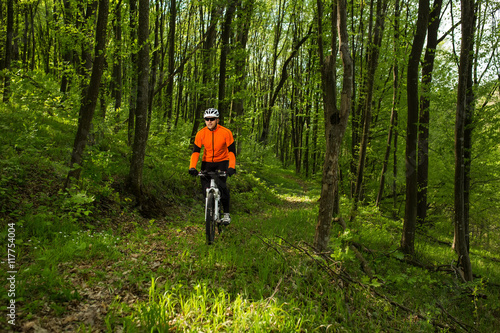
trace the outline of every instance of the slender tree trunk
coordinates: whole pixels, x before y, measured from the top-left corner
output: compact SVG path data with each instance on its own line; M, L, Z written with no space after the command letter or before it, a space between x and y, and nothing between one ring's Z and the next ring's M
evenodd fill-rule
M368 146L372 115L372 104L375 76L378 65L378 58L383 36L385 15L387 7L387 0L378 0L377 3L376 16L376 20L373 37L370 37L371 41L369 50L368 51L368 65L365 90L366 94L364 108L364 115L363 132L360 147L356 183L353 199L353 211L357 210L359 200L363 181L364 170L366 161L366 151Z
M226 10L226 15L223 27L221 38L221 44L222 42L221 50L219 72L219 84L218 105L218 109L221 115L221 124L224 125L224 118L229 115L228 104L226 100L226 81L227 63L227 59L229 52L229 40L232 30L231 28L237 0L231 0Z
M70 67L72 64L73 47L67 39L63 39L62 42L61 49L63 60L63 75L62 75L60 91L64 93L69 90L69 83L70 77L69 75ZM64 8L64 12L63 19L66 27L67 25L68 31L73 23L73 14L70 1L68 0L63 0Z
M168 47L168 70L169 76L173 75L175 68L175 45L176 47L175 39L176 27L177 11L177 7L176 0L170 0L170 11ZM165 106L166 110L164 114L167 118L167 127L170 128L173 106L173 90L174 84L173 80L170 80L167 85L165 94L166 104Z
M79 72L81 80L80 84L83 86L82 93L83 94L85 93L85 89L88 78L93 66L92 61L92 55L91 51L90 44L86 42L82 42L81 47L82 51L79 69ZM82 0L80 0L77 4L79 8L81 15L77 15L77 28L87 32L88 28L84 24L95 16L98 4L98 2L91 2L87 5L86 9L84 8L85 4Z
M399 34L400 14L400 5L399 0L396 0L394 10L394 36L393 45L394 49L393 80L393 92L391 116L387 140L380 180L379 190L377 195L376 206L379 206L382 199L385 185L385 175L387 171L391 148L392 137L394 136L394 145L396 151L396 141L397 143L396 133L397 117L398 113L397 106L399 98L399 60L397 56L400 48Z
M381 174L379 188L376 201L376 206L379 206L382 199L385 183L385 176L388 166L389 157L390 157L392 138L394 133L397 116L397 107L396 103L398 90L398 67L396 64L393 68L393 74L394 78L393 87L393 96L391 116L390 121L390 125L387 139L386 150L384 156Z
M253 11L255 0L246 0L239 4L237 8L237 44L235 52L235 61L234 59L235 72L238 77L235 81L233 92L234 99L233 108L237 120L238 122L244 113L244 98L240 95L246 89L246 81L247 73L246 62L247 58L246 50L252 17L253 17ZM242 125L237 125L235 135L237 139L241 134ZM237 155L240 151L243 140L236 139L237 145Z
M109 8L109 0L99 0L99 11L96 29L96 41L94 61L90 81L80 107L78 125L69 166L71 168L64 184L64 189L68 188L72 178L79 179L80 175L83 158L83 153L86 146L99 94L99 89L105 61L106 30Z
M142 201L142 175L148 135L147 126L149 90L149 44L148 40L149 34L149 0L139 0L138 42L139 47L138 58L138 76L137 105L135 118L136 122L131 164L129 178L131 190L134 195Z
M280 80L274 90L271 99L268 106L264 112L263 125L263 130L259 141L266 144L269 133L269 129L272 112L272 110L275 104L279 94L285 83L289 75L288 72L288 66L298 52L300 48L305 42L309 37L312 32L312 25L308 32L294 47L290 55L283 64Z
M425 40L427 30L429 11L429 0L419 0L417 26L408 63L407 78L407 90L408 110L407 131L406 152L405 157L406 179L406 197L405 214L401 244L401 248L404 253L412 256L414 252L414 243L416 227L417 211L417 144L418 130L419 100L418 95L419 91L418 78L418 73L421 54Z
M130 88L129 103L128 126L127 132L128 134L128 144L132 146L134 132L135 122L135 116L137 104L136 100L138 95L137 90L137 75L138 71L137 66L137 47L135 44L135 50L133 47L131 54L131 59L130 64L131 68L129 73L131 86ZM130 38L133 42L137 37L137 0L129 0L130 30Z
M432 80L432 73L434 65L435 53L437 45L437 36L440 23L440 16L442 0L435 0L433 7L430 13L429 22L426 51L422 68L422 94L420 98L420 114L418 136L418 160L417 181L418 185L417 200L418 204L417 209L417 221L420 223L425 223L427 212L427 194L428 182L429 160L428 152L429 140L430 112L429 114L430 102L429 94Z
M357 161L359 161L359 155L363 115L362 110L364 106L365 93L363 89L366 86L365 83L364 56L364 47L365 43L362 42L365 38L366 31L371 32L373 20L369 20L370 24L368 29L365 28L364 21L364 10L369 6L360 6L359 12L354 18L355 11L351 9L351 31L356 31L355 22L359 20L359 27L357 33L352 35L353 72L361 76L358 84L356 75L353 79L353 91L352 100L358 102L352 103L351 132L351 151L350 172L352 176L350 190L351 197L354 197L356 183L357 167ZM373 12L373 1L370 1L370 16ZM354 1L351 0L351 5L354 9Z
M211 74L214 55L213 54L213 48L215 44L216 36L216 23L219 19L220 13L218 8L213 7L211 14L211 23L207 31L207 36L203 44L202 55L202 81L203 89L201 89L200 95L196 107L191 135L191 141L194 142L195 135L198 130L199 123L204 108L208 108L209 96L208 86L212 79L213 75Z
M335 203L335 193L338 185L339 177L338 162L341 150L341 143L347 126L351 105L353 72L352 61L348 45L346 4L344 0L338 0L337 9L337 15L332 15L332 30L335 26L335 17L337 21L339 32L339 42L344 71L341 98L340 111L336 106L335 52L336 47L332 40L332 53L324 59L322 29L323 5L322 0L317 0L318 12L318 50L322 74L322 82L324 106L326 145L325 158L323 168L322 185L319 212L315 235L314 246L319 251L327 250L330 237L330 232Z
M157 71L160 61L160 31L160 14L161 16L160 0L156 0L155 11L154 41L154 50L152 55L153 57L150 70L149 79L150 80L149 85L148 107L147 130L148 134L150 129L152 118L153 105L155 94L154 95L155 90Z
M455 133L455 240L455 250L458 254L459 266L463 271L465 281L473 281L472 268L469 255L468 246L468 227L466 219L465 184L466 184L465 167L465 127L467 115L467 109L470 108L470 101L467 100L468 95L467 91L471 76L469 72L471 68L474 32L474 0L463 0L461 3L462 15L462 36L460 57L459 76L457 96L457 103Z
M115 110L121 109L122 99L122 66L123 62L122 51L122 18L121 7L122 1L120 0L116 4L114 10L115 14L115 18L113 22L113 27L115 39L116 48L115 49L115 56L113 62L112 82L110 91L115 101L114 106Z
M275 99L273 91L275 78L277 69L278 53L278 46L281 39L281 34L283 30L283 26L284 16L285 11L283 9L285 6L286 0L279 0L278 8L277 12L278 16L276 20L276 24L274 30L273 48L272 65L272 70L270 76L269 90L270 92L267 98L268 103L263 108L262 126L262 130L259 141L263 143L267 143L268 138L273 106L272 104Z
M36 43L35 33L34 20L34 11L33 6L30 6L30 10L31 30L31 55L30 70L33 71L35 67Z
M14 22L14 0L7 0L7 28L6 35L5 56L4 61L2 69L8 70L5 75L4 81L3 102L7 102L10 97L10 74L7 72L10 70L11 62L13 47L13 40L14 28L13 30Z
M473 62L470 58L469 64L469 68L467 88L466 117L464 127L464 210L465 234L467 249L469 252L470 244L470 231L469 227L470 217L470 202L471 180L472 147L472 133L474 128L473 121L475 110L475 99L473 85L472 72Z

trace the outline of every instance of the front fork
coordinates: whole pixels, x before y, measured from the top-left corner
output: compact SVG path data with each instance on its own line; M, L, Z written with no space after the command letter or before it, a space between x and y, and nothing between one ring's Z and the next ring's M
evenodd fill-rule
M219 211L220 193L219 189L216 187L214 179L211 179L211 183L209 188L206 189L206 197L205 214L205 218L206 220L208 203L209 193L212 192L214 193L215 202L214 203L214 221L219 222L220 217L219 215Z

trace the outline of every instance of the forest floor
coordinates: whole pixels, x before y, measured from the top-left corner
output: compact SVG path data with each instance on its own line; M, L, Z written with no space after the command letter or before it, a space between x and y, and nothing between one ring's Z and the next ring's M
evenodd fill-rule
M135 211L129 212L110 202L106 204L107 223L99 225L100 218L96 215L82 230L61 236L73 241L45 243L41 252L34 247L29 247L19 262L20 270L29 271L17 283L27 294L19 301L15 325L6 326L7 330L27 332L113 332L178 331L189 332L250 331L255 332L278 331L288 332L303 331L338 332L371 331L482 331L475 328L474 320L488 321L488 325L499 323L500 307L492 298L499 294L498 284L490 291L483 282L472 285L461 284L458 276L446 269L436 274L404 263L388 237L378 248L362 243L362 237L343 236L340 228L335 229L342 241L334 240L335 247L326 259L315 253L309 244L312 239L317 213L318 186L287 174L282 176L294 190L281 183L274 192L278 200L260 210L233 214L233 221L211 247L205 244L202 205L169 207L170 215L154 219L143 217ZM276 318L288 324L268 323L258 326L250 319L277 311ZM238 324L236 312L246 308L235 301L241 298L252 305L246 305L248 318ZM223 319L218 321L211 318L218 303L222 302ZM177 298L170 308L165 307L166 295ZM469 314L461 318L460 302L464 302ZM417 295L427 300L423 303L410 299ZM451 297L451 301L443 306L443 297ZM401 270L388 275L381 271ZM224 293L223 301L217 299L218 293Z
M97 246L102 246L103 238L116 238L109 243L113 247L112 251L90 256L78 255L63 261L54 263L57 257L43 258L28 255L20 260L19 265L26 270L32 265L39 270L35 262L41 260L53 261L51 271L45 278L43 271L35 274L40 276L40 282L55 290L46 291L44 286L37 286L36 299L27 295L18 305L21 309L16 315L16 325L5 326L8 330L39 333L48 332L122 332L124 327L116 322L133 312L138 303L147 302L151 296L149 292L154 278L156 284L164 280L178 280L180 275L191 275L177 272L189 265L195 265L199 255L207 255L207 251L227 251L225 241L232 239L228 245L234 247L235 238L259 238L265 252L273 246L267 244L265 240L268 236L259 231L257 226L273 222L275 214L283 216L285 213L314 210L315 203L305 195L309 186L306 181L288 175L286 178L302 187L304 192L302 196L286 193L278 194L283 198L278 206L249 214L232 214L232 222L216 240L218 244L213 246L205 246L205 230L201 205L192 210L180 207L170 207L176 211L162 218L152 219L146 218L135 212L117 214L104 225L95 225L78 233L87 240L83 242L74 234L77 251L84 252L91 250L94 245L91 238L96 238ZM221 275L231 280L235 268L230 268ZM50 287L50 281L45 281L52 273L59 282ZM218 263L214 263L214 270L222 269ZM27 287L29 281L17 281ZM196 253L202 248L202 254Z

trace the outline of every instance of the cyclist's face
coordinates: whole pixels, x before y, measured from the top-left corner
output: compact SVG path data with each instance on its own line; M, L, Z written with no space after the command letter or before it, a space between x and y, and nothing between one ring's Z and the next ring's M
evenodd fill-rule
M218 123L218 118L205 118L205 122L208 128L208 129L213 130Z

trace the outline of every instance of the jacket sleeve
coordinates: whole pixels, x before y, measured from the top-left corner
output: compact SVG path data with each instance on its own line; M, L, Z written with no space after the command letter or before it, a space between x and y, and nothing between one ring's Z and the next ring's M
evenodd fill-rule
M189 168L196 168L198 161L200 153L201 152L197 152L193 151L192 155L191 155Z
M228 133L230 133L228 136L228 148L229 154L228 152L229 158L229 168L231 168L235 169L236 159L236 147L234 139L231 132Z
M201 139L198 132L195 138L195 142L194 142L192 155L191 155L189 168L196 168L201 150Z

